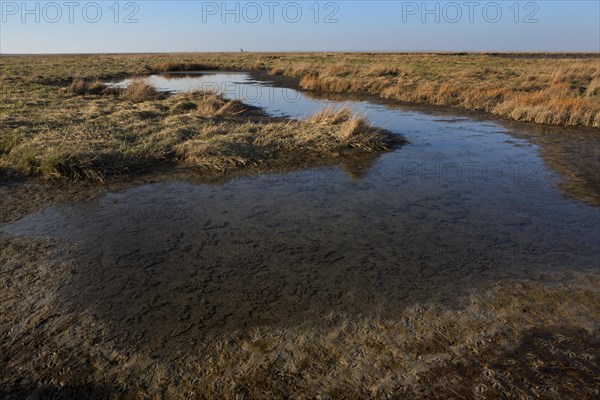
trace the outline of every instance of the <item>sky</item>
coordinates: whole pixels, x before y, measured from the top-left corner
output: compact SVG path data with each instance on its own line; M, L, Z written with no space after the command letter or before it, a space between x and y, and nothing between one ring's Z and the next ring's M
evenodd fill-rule
M22 53L95 53L150 52L268 51L547 51L600 52L600 0L484 1L401 1L397 0L377 1L356 0L330 1L178 1L156 0L124 1L109 0L83 1L68 0L46 1L0 1L0 52L5 54Z

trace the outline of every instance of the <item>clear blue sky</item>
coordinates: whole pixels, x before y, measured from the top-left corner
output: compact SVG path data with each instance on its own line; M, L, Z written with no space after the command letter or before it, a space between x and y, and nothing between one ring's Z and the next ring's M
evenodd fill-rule
M247 51L600 51L600 0L486 1L426 1L394 1L321 1L315 8L316 1L264 1L248 2L196 1L167 1L145 0L132 2L111 0L82 1L66 0L29 2L0 0L0 52L5 53L83 53L108 52L238 51L241 47ZM127 24L125 18L133 13Z

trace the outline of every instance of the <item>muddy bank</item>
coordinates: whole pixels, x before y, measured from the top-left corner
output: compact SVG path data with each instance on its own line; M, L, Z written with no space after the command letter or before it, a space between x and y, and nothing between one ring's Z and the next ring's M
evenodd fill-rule
M35 395L61 399L78 397L130 399L149 397L261 398L286 396L379 397L406 395L421 398L444 398L455 395L491 398L497 395L596 398L599 388L596 381L600 338L598 308L600 278L597 273L581 274L562 273L537 276L534 281L505 279L490 286L471 287L457 297L453 307L433 300L409 301L402 306L382 304L380 312L363 315L320 307L321 313L299 321L279 315L280 323L267 320L253 327L228 326L227 318L236 318L234 310L204 308L207 291L197 298L189 297L176 315L160 312L167 305L178 301L189 292L152 284L152 278L144 283L129 280L126 265L121 265L121 290L128 291L141 284L148 284L142 298L127 296L123 303L98 292L99 287L79 287L73 284L85 274L77 250L57 241L10 238L3 235L0 239L3 251L0 257L0 278L2 282L0 325L0 393L9 400ZM276 293L261 288L259 282L237 282L269 305ZM277 278L278 271L263 271L263 285ZM218 332L201 328L208 321L220 327ZM231 286L239 273L229 273L225 284ZM296 304L302 310L309 298L298 297ZM83 295L91 301L84 304L75 299ZM103 282L117 287L113 278ZM211 266L204 265L198 272L204 271ZM211 313L222 321L211 320ZM109 319L101 310L112 313Z

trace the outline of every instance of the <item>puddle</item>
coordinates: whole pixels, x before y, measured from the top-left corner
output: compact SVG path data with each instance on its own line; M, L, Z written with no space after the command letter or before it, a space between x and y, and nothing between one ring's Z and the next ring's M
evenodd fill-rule
M55 205L0 227L0 233L61 239L77 246L81 267L61 292L76 308L91 307L123 337L134 337L155 349L183 349L201 335L267 324L287 324L336 312L359 314L378 312L390 315L414 301L431 300L450 302L458 294L482 284L508 277L528 278L547 271L598 269L600 235L599 208L563 196L555 185L560 178L540 160L537 146L515 136L494 122L418 112L360 101L345 103L377 125L406 136L410 144L378 158L360 178L337 167L233 179L221 185L205 185L182 181L148 184L115 193L107 193L90 202L59 206ZM263 108L270 114L302 118L337 102L312 99L290 89L272 87L243 73L149 77L149 83L164 90L179 91L206 89L209 84L225 95Z

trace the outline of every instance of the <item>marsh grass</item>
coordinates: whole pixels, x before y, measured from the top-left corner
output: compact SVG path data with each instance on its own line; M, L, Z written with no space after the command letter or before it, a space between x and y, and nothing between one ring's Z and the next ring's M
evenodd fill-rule
M159 99L165 97L165 95L159 92L152 87L140 80L135 80L124 89L119 94L125 99L134 102L140 102Z
M101 81L97 80L87 80L84 78L74 78L71 83L66 89L68 93L79 95L93 94L97 95L102 94L107 92L107 87Z
M331 108L327 108L306 119L311 124L326 126L340 126L332 132L336 140L342 143L347 143L348 146L361 149L368 152L372 152L385 149L387 144L383 137L377 134L379 130L371 127L365 117L353 114L352 110L348 108L341 108L337 109Z
M19 82L23 85L70 85L69 76L79 76L87 80L106 79L169 71L180 72L215 70L266 70L273 74L299 78L301 88L317 92L366 93L397 101L442 105L471 110L479 110L510 119L557 125L600 127L600 77L599 56L595 54L474 54L311 53L277 54L249 53L239 54L208 53L204 54L173 54L74 56L35 56L3 57L1 68L3 84L7 84ZM94 91L100 88L96 85L88 88L72 90Z
M383 151L389 148L390 143L383 131L369 126L363 118L353 115L348 108L336 111L325 110L304 121L289 121L277 123L256 123L250 122L242 123L228 130L222 125L215 125L201 136L192 138L174 147L179 160L188 165L208 170L215 170L223 173L229 169L250 165L257 167L268 161L271 167L277 164L279 160L293 164L303 165L311 159L316 160L320 158L328 159ZM228 102L218 113L225 107L230 110L236 107L226 105L234 103Z
M12 112L3 117L5 128L0 131L0 165L24 176L40 176L53 179L90 180L103 181L111 177L135 173L159 164L178 165L196 169L205 174L230 174L247 167L259 170L263 168L295 168L338 158L382 151L389 147L385 132L370 128L363 119L353 116L345 109L335 121L322 120L294 121L270 118L238 101L228 101L212 92L168 95L157 91L140 80L135 80L126 89L110 88L93 78L76 78L63 89L39 83L31 87L30 99L42 103L24 112Z
M510 56L501 60L495 57L474 54L469 56L437 55L386 55L372 56L377 62L364 60L359 56L339 55L333 64L314 62L310 65L275 65L270 70L272 74L288 75L300 78L300 85L303 89L320 92L347 93L369 93L388 99L406 102L434 104L487 112L510 119L555 125L600 127L600 101L598 97L600 81L600 69L597 58L581 59L555 59L551 56L533 61L525 57L511 60Z
M154 71L159 72L181 72L200 71L213 70L219 68L214 66L205 64L190 62L166 62L157 65L154 69Z

